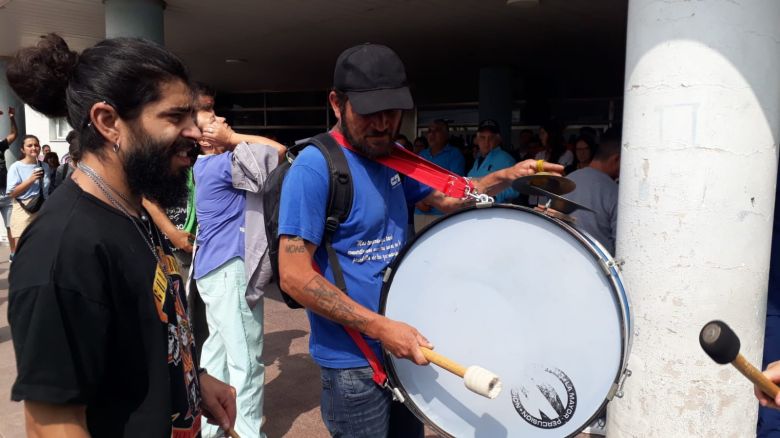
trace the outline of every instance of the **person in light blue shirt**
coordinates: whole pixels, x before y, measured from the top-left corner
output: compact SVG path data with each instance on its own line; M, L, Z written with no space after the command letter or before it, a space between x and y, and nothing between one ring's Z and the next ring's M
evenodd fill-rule
M50 182L49 178L50 168L46 163L37 161L40 150L40 144L38 138L33 135L28 135L23 138L22 157L19 161L14 162L8 169L6 184L6 195L14 200L11 215L10 226L11 236L9 240L14 239L14 244L37 214L37 211L28 211L36 202L37 198L41 197L45 199L48 195Z
M464 175L465 171L465 159L462 153L456 148L448 144L449 136L449 124L444 120L439 119L432 122L428 129L427 138L430 146L420 152L421 157L450 171L459 175ZM418 203L414 213L414 223L416 232L432 222L442 215L442 212L434 208L423 203Z
M512 167L516 162L512 156L499 147L501 140L499 125L494 120L488 119L480 123L475 141L479 148L479 155L473 165L467 176L471 178L476 178L481 177L505 168ZM507 188L494 197L497 203L502 203L509 202L518 196L517 192L511 188Z

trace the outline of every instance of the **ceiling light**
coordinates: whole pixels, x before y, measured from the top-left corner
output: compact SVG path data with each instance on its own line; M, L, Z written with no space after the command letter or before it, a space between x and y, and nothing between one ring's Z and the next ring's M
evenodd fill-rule
M538 6L540 2L540 0L506 0L507 5L512 6Z
M248 63L248 60L243 58L229 58L225 59L225 62L229 64L244 64Z

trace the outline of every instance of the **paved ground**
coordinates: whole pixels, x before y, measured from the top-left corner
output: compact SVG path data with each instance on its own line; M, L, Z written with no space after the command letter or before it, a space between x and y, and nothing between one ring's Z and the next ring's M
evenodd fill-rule
M303 310L289 310L281 300L278 291L272 290L265 301L265 342L264 359L266 366L266 385L264 413L267 419L264 429L269 438L283 437L308 438L329 436L319 415L319 370L308 354L308 321ZM8 246L0 246L0 438L15 438L24 437L22 405L10 401L10 389L16 374L14 356L7 319L8 281ZM426 437L431 438L437 435L428 430Z
M10 401L10 389L16 374L14 354L12 344L10 340L10 331L7 321L7 310L8 288L7 276L9 267L8 258L9 251L7 246L0 246L0 438L15 438L24 436L23 421L21 410L21 405Z

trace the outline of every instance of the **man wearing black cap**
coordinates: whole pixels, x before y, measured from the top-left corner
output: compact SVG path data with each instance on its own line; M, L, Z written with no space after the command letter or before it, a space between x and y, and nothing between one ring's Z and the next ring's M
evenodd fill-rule
M466 176L473 178L479 178L499 170L512 167L516 163L511 155L500 148L501 141L500 128L496 121L489 119L485 119L479 125L475 141L479 149L479 154L472 168ZM510 188L508 188L496 196L496 202L508 202L518 196L517 192Z
M286 176L282 190L278 231L281 236L279 262L282 288L308 309L311 327L310 353L322 370L322 417L332 436L387 436L422 437L423 427L401 404L393 403L390 393L372 382L373 373L364 355L343 328L348 327L361 332L376 356L381 358L381 348L421 365L428 364L418 347L431 345L415 328L378 314L383 272L398 254L407 237L408 205L422 200L443 211L451 211L464 205L467 201L450 198L409 178L400 178L397 172L372 159L391 154L394 138L400 127L402 110L413 108L403 63L391 49L381 45L365 44L348 49L338 57L334 75L334 90L329 93L329 101L338 121L329 134L343 146L349 144L355 151L343 148L353 180L353 204L349 215L332 236L332 243L345 279L347 295L334 285L332 266L322 243L327 208L329 171L325 158L317 148L307 147L298 155ZM533 173L537 162L529 160L509 169L489 175L477 181L476 186L480 193L495 193L507 187L515 178ZM561 166L547 164L545 170L560 173Z

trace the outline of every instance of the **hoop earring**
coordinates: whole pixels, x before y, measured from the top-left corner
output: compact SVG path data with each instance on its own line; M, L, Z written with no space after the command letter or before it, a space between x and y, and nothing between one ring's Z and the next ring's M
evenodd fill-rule
M119 142L116 142L113 147L113 152L117 154L120 148Z

